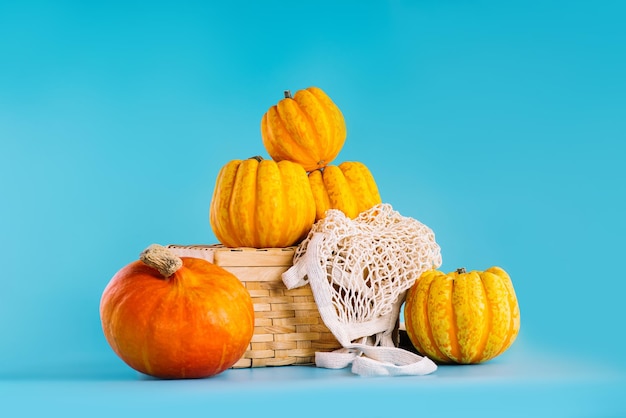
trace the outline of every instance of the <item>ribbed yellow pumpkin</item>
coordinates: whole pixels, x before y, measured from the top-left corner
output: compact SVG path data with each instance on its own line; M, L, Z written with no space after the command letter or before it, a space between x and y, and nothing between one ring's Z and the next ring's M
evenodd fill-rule
M432 270L424 272L407 294L404 316L407 333L414 347L422 354L438 362L467 364L484 362L499 355L509 348L516 338L520 327L520 313L518 303L511 279L505 271L498 267L492 267L484 271L466 271L462 269L446 274L440 271Z
M322 219L328 209L339 209L352 220L362 212L382 202L375 179L366 165L359 162L343 162L337 166L331 164L323 169L310 172L308 176L315 202L316 214L316 220Z
M210 207L210 224L217 239L226 247L280 248L296 245L308 234L315 220L315 207L312 193L305 170L298 164L288 161L277 162L256 157L251 159L230 161L219 171Z
M264 145L269 155L276 161L288 160L301 164L307 172L326 166L337 157L346 140L347 132L344 118L342 113L335 103L320 88L314 87L297 91L292 98L290 91L285 91L285 98L279 101L277 105L272 106L264 115L261 122L261 134Z

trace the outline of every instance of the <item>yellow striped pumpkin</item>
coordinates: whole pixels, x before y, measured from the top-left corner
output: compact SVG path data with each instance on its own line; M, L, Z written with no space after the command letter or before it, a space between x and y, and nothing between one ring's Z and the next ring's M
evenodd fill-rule
M338 209L344 212L349 218L353 219L360 213L371 208L377 204L381 203L381 198L374 178L367 166L359 162L343 162L337 166L330 165L321 170L315 170L309 173L309 180L315 202L316 220L322 219L328 209Z
M315 220L315 207L312 194L305 170L298 164L288 161L277 162L256 157L244 160L232 160L219 171L210 207L210 224L217 239L226 247L281 248L298 244L309 232Z
M424 272L407 294L404 315L407 333L412 343L419 352L441 363L454 363L467 364L484 362L499 355L509 348L516 338L520 327L520 315L518 303L511 279L505 271L498 267L492 267L484 271L466 271L462 269L446 274L440 271L432 270Z
M261 123L261 132L263 143L269 155L276 161L288 160L301 164L307 172L324 167L336 158L345 142L347 132L343 114L333 101L319 88L313 87L297 91L293 97L289 91L285 91L285 98L281 100L264 114Z

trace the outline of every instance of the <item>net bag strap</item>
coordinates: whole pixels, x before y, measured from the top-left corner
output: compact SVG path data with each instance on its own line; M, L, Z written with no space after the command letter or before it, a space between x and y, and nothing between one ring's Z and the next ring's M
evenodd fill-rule
M335 369L351 367L352 373L362 376L378 376L427 375L437 370L437 365L427 357L423 357L403 349L394 347L371 346L359 344L354 344L349 347L331 352L317 352L315 355L316 367Z

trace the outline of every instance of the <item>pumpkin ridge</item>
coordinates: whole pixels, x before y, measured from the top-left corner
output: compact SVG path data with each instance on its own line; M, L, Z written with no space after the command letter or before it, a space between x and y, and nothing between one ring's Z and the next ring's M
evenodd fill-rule
M260 173L262 169L262 166L266 164L264 160L257 160L254 175L250 174L254 179L250 181L255 185L248 190L250 201L252 206L249 210L251 218L249 225L248 232L250 240L245 246L253 246L255 242L258 242L260 231L258 226L259 220L259 211L261 207L259 203L259 185L262 181Z
M452 328L452 332L455 336L457 341L456 345L459 351L459 356L457 361L465 364L468 360L468 353L471 351L470 340L471 329L468 328L474 320L469 304L470 280L467 274L452 280L452 286L451 291L452 295L451 300L452 308L450 321Z
M418 336L414 335L413 331L415 328L413 321L413 315L411 314L406 315L407 312L413 312L414 300L417 297L418 289L417 285L412 287L407 290L407 297L405 303L405 329L407 330L407 334L411 342L416 349L420 353L425 353L424 349L422 345Z
M321 169L316 169L309 173L308 176L309 183L313 194L315 209L316 207L316 220L324 218L326 210L330 209L330 199L327 191L323 181L323 174Z
M293 134L288 130L288 120L278 111L278 107L276 107L277 124L278 124L282 132L280 139L275 140L274 143L275 147L280 150L281 160L300 161L303 154L306 155L306 148L297 140L293 138ZM297 157L292 157L293 155Z
M370 202L371 195L369 192L368 186L363 177L358 163L344 162L338 165L346 180L348 187L353 194L359 197L354 199L356 203L356 210L357 214L371 207Z
M252 228L251 234L254 238L244 246L254 247L254 243L257 242L256 237L262 236L266 237L266 241L263 246L270 247L280 246L277 243L281 242L283 234L282 230L277 225L284 214L285 206L283 195L284 183L282 178L282 174L278 164L270 161L265 161L259 164L257 172L255 176L255 185L254 198L256 203L252 211L254 214L255 222L250 224ZM271 196L271 198L265 200L264 196ZM256 222L257 219L264 221Z
M296 217L299 233L294 230L294 240L298 242L302 241L314 223L315 215L314 203L312 199L312 193L306 171L304 176L300 176L296 175L296 171L305 170L302 166L293 165L290 170L289 179L297 187L292 187L295 191L287 200L289 204L289 213L294 213ZM299 201L300 202L307 202L306 206L307 210L296 210L294 203ZM303 233L306 229L307 233Z
M485 306L485 320L483 323L481 339L477 348L475 356L471 360L471 362L476 362L482 359L483 357L489 334L489 330L491 329L492 325L492 318L493 314L492 310L492 306L488 299L487 295L487 291L481 274L479 273L480 282L483 292L483 299Z
M275 161L279 161L287 158L289 154L288 150L286 149L287 141L283 140L284 136L287 136L283 121L279 117L275 108L271 107L261 120L261 129L263 142L266 149ZM278 125L283 131L281 135L274 131L276 125ZM270 122L271 116L274 116L275 124Z
M320 168L325 166L336 158L342 147L336 147L333 145L337 140L338 136L337 131L332 114L333 109L327 106L325 102L321 100L319 96L314 93L314 88L310 88L305 90L305 91L317 105L313 108L320 109L319 114L323 120L322 124L324 128L323 132L320 132L311 114L307 114L312 124L316 129L316 133L321 149L320 155L327 155L327 160L320 159L320 160L316 162Z
M508 349L512 344L516 338L519 331L519 330L514 328L513 321L514 323L513 317L511 320L511 328L503 345L501 349L498 353L497 355L501 354L502 353Z
M510 312L510 316L509 329L506 340L503 345L498 355L507 350L515 340L519 332L519 320L520 316L519 309L519 305L512 282L509 275L503 269L494 266L486 270L494 274L502 280L507 292L507 298L509 302Z
M359 212L366 210L377 204L382 203L380 196L375 180L369 169L362 162L344 162L339 165L344 172L351 183L357 185L363 195L360 197L362 205L359 209Z
M349 218L353 219L359 214L355 197L353 191L341 169L337 166L332 165L324 168L323 175L324 184L328 194L331 208L340 208Z
M235 180L237 170L241 160L233 160L221 169L218 174L210 206L209 217L212 230L220 242L226 242L228 237L232 236L233 232L230 225L229 218L229 209L231 202L233 185ZM223 229L227 230L226 234L223 233Z
M346 139L347 133L345 124L345 120L341 111L334 101L320 89L316 87L311 87L306 89L312 96L316 98L328 119L329 133L328 131L329 141L327 141L327 147L332 150L334 143L339 143L339 146L334 146L335 150L327 159L326 163L328 164L335 159L341 150Z
M509 348L510 346L516 338L519 330L515 324L515 315L517 302L507 289L507 297L508 303L510 310L510 318L508 330L507 335L504 341L500 350L498 350L496 355L499 355Z
M226 213L227 220L231 218L231 209L234 205L235 193L236 188L234 184L238 183L238 178L242 175L239 170L242 170L241 160L236 166L232 180L232 186L228 188L230 192L228 195L228 200L224 202ZM224 222L224 226L228 232L223 242L228 243L232 243L231 237L237 236L237 232L233 223L228 221ZM224 190L223 186L220 190Z
M490 329L490 335L491 339L488 339L487 346L489 348L484 355L484 360L490 359L498 355L504 345L506 338L510 331L510 305L506 287L501 278L501 277L486 270L483 275L488 293L487 292L492 308L502 313L503 316L506 311L509 315L509 320L504 324L502 320L498 321L492 321L492 325ZM506 304L506 309L502 309L504 304Z
M252 240L255 242L259 242L259 236L260 234L258 226L259 219L259 215L258 211L260 206L258 203L253 205L253 207L250 211L252 218L251 226L255 225L249 229L252 236ZM249 191L252 202L259 202L259 184L261 180L259 173L261 166L260 160L257 166L257 170L254 177L255 181L255 185Z
M262 139L265 147L273 160L277 161L287 160L295 162L300 162L302 155L306 155L306 149L303 149L300 143L292 140L292 135L287 128L287 122L283 115L278 111L278 105L271 107L264 116L261 125Z
M325 141L324 154L331 152L332 148L331 145L337 138L337 130L333 120L332 111L337 111L331 107L337 107L333 103L329 105L328 101L321 99L320 95L326 95L315 87L311 87L304 90L312 99L320 110L320 114L324 117L326 132L323 133L329 138ZM321 134L318 130L318 135Z
M254 187L251 187L250 194L253 204L250 210L254 219L250 226L250 233L252 236L252 240L244 246L255 246L251 243L256 243L260 242L260 237L263 231L263 223L260 219L266 219L262 216L264 208L262 204L264 201L262 197L264 193L265 177L261 177L266 168L262 166L263 162L259 162L254 178Z
M307 175L302 166L294 164L292 168L293 175L289 177L296 184L295 191L299 194L297 200L292 200L292 202L306 202L305 206L306 210L293 210L300 216L300 223L299 234L296 233L296 242L299 242L306 238L315 221L316 212L315 203L313 196L313 192ZM304 176L300 175L304 171Z
M315 160L319 159L316 149L316 138L308 128L303 126L302 122L305 121L309 122L305 113L301 108L298 102L293 99L285 99L280 101L277 106L277 112L283 127L288 134L294 146L297 150L296 157L292 159L298 162L305 161L310 154L314 152L316 156Z
M301 201L300 190L292 185L291 182L294 177L290 168L292 165L279 164L279 170L281 177L281 196L287 196L287 198L282 200L282 206L280 209L283 214L290 219L291 223L298 226L302 224L302 213L296 210L292 210L291 205L293 201ZM281 228L277 228L280 232L279 242L296 240L299 237L293 236L298 232L294 229L293 231ZM300 228L297 229L299 232Z
M298 107L307 123L307 130L311 131L315 140L314 147L306 147L309 155L314 154L317 168L322 168L328 163L322 159L321 155L326 155L330 152L327 149L331 147L332 133L331 119L328 114L326 109L318 98L307 89L296 92L294 99L298 105ZM306 102L308 99L316 103L310 106ZM313 113L321 119L314 118ZM330 161L335 158L327 158Z
M458 276L452 278L451 282L450 293L450 327L449 332L450 346L451 356L454 361L459 362L462 360L462 355L461 350L458 339L458 335L459 329L457 321L457 315L454 304L454 295L457 290L456 287L456 279Z
M438 360L442 362L450 362L451 360L440 348L434 334L432 326L432 322L430 317L429 302L421 305L425 312L424 317L425 322L424 327L427 333L428 338L431 343L434 353L433 357ZM425 298L428 302L431 296L431 290L435 282L435 278L428 283L428 289L426 290L426 294ZM437 274L434 273L436 278Z
M252 225L253 227L254 211L250 209L254 202L251 198L253 194L251 190L255 188L259 162L253 159L248 159L241 162L238 168L233 187L232 196L229 208L229 214L231 219L238 219L240 222L231 222L230 224L236 236L240 237L241 246L250 246Z

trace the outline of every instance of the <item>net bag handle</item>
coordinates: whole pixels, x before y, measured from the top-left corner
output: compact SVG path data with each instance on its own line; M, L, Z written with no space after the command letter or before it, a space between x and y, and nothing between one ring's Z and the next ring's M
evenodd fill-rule
M430 374L437 370L437 365L430 359L400 348L390 347L371 346L360 344L354 344L347 348L329 352L317 352L315 356L316 366L321 368L338 369L351 367L351 372L358 375L367 377L372 376L418 376Z

